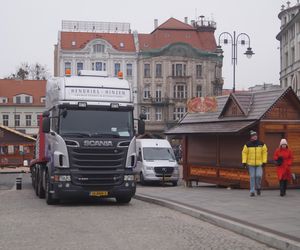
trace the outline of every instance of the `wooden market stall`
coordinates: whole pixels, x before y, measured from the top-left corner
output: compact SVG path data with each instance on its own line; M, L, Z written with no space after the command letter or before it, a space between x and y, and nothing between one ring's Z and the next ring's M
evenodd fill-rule
M294 187L300 187L300 101L290 86L289 88L262 92L253 92L233 93L228 96L222 96L216 97L217 103L217 108L215 112L201 112L187 113L177 126L165 132L168 135L183 135L183 177L188 186L193 181L197 181L209 183L213 183L224 186L236 186L244 188L249 188L249 178L248 171L241 166L241 153L243 146L249 139L249 131L254 130L258 132L259 140L265 142L268 148L268 162L264 170L263 180L262 184L264 188L271 188L278 187L276 168L273 163L273 156L275 149L279 146L280 138L286 138L294 154L294 162L292 166L292 172L295 177L290 185Z
M24 160L28 160L28 162L34 158L34 151L35 139L29 136L7 127L0 124L0 167L16 167L23 166Z

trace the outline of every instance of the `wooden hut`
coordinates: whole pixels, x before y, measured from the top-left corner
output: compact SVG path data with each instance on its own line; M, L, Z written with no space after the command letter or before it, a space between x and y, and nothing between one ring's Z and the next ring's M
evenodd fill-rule
M262 92L255 92L233 93L228 96L220 96L216 98L217 102L217 107L216 112L209 112L187 113L177 126L165 132L168 135L183 135L183 177L188 186L193 181L198 181L227 186L238 186L244 188L249 188L249 178L248 171L241 166L241 153L243 146L249 139L249 130L256 130L260 140L266 143L268 150L268 162L264 168L263 180L262 184L264 188L271 188L278 187L276 168L273 163L273 156L275 149L279 146L280 138L286 138L294 154L294 162L292 166L292 172L295 178L290 185L296 187L300 187L300 101L290 86L289 88Z
M7 127L0 124L0 167L16 167L23 166L24 159L29 161L34 158L34 151L35 139L29 136Z

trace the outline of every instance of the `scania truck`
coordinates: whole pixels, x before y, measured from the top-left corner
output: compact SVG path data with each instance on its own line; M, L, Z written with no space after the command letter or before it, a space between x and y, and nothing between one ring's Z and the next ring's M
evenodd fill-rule
M98 73L94 71L81 71L80 76L67 76L53 78L47 81L46 90L46 110L43 114L40 124L40 129L36 145L36 157L30 164L33 187L38 197L46 199L47 204L54 204L62 200L71 198L98 197L115 198L118 203L128 203L135 194L136 188L134 168L136 164L136 146L133 111L134 110L132 91L129 83L121 77L109 77L103 72ZM144 123L143 119L138 119L138 133L144 133Z

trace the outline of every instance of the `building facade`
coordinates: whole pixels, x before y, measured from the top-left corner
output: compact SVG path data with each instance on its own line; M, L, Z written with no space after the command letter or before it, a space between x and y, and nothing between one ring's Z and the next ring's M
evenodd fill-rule
M280 84L282 88L286 87L291 86L298 96L300 96L300 11L300 5L298 0L296 5L292 6L290 2L288 1L286 6L282 5L282 8L278 16L281 21L280 31L276 38L280 41Z
M107 71L109 76L117 76L119 71L123 71L123 77L129 81L132 87L135 105L137 102L136 94L137 90L137 55L135 43L136 43L136 33L132 34L128 23L96 22L74 21L62 21L62 29L59 33L58 38L58 42L55 46L54 57L54 76L64 76L67 69L70 69L72 75L78 75L79 70L84 70Z
M223 84L222 73L222 58L215 53L216 45L214 34L216 27L215 23L202 20L188 24L186 17L184 22L171 18L159 26L156 19L154 31L149 34L140 34L136 32L131 33L129 24L115 23L62 21L62 29L59 33L58 42L55 48L54 61L55 76L63 76L66 69L70 69L73 75L77 75L80 69L107 71L109 76L116 76L118 71L122 71L124 76L132 85L135 107L135 118L141 113L146 113L146 132L162 134L164 130L176 124L186 112L186 104L189 99L199 96L208 96L221 94Z
M38 132L39 121L38 117L42 114L45 109L46 80L12 80L0 79L0 125L2 125L16 130L28 135L35 136Z
M191 25L187 23L187 17L183 23L175 18L171 18L158 27L156 19L153 33L147 34L139 34L138 81L138 103L139 113L146 113L146 131L153 134L163 135L164 131L173 126L183 117L187 110L187 101L195 97L199 97L221 95L223 83L222 74L222 58L215 53L216 47L214 32L216 28L214 22L192 22Z

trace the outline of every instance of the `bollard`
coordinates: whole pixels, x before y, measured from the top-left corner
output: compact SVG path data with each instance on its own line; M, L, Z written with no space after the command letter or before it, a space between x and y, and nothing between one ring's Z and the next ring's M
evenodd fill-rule
M22 188L22 178L21 177L17 177L16 180L16 190L21 190Z

